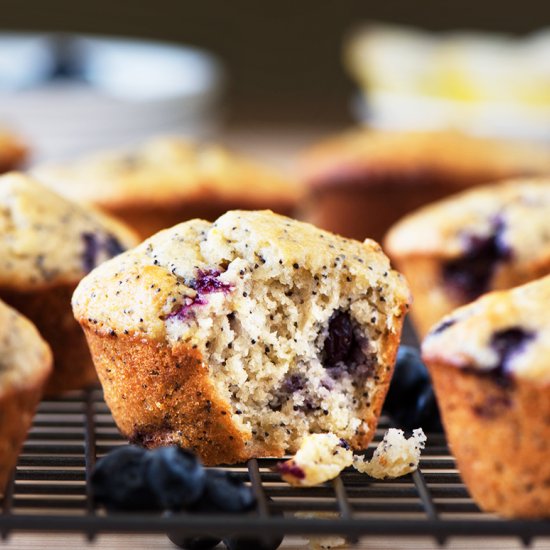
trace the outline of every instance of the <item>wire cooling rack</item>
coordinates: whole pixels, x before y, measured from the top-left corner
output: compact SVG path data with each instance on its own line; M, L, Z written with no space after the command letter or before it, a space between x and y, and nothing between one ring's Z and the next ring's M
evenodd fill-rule
M246 465L230 468L253 486L259 503L257 515L253 522L246 516L176 514L172 516L139 513L108 515L95 508L87 481L96 459L125 442L120 436L98 388L54 400L43 401L40 406L12 479L0 504L0 533L4 539L16 531L83 532L91 541L98 533L174 533L190 535L210 534L224 536L231 534L252 535L286 534L291 535L341 535L351 542L365 536L431 536L442 545L451 536L517 537L527 546L534 537L550 536L550 521L505 521L479 511L462 483L442 435L430 434L418 472L392 481L377 481L351 470L345 472L337 479L320 487L299 489L288 486L272 470L275 460L251 460ZM374 442L379 441L388 424L383 418Z

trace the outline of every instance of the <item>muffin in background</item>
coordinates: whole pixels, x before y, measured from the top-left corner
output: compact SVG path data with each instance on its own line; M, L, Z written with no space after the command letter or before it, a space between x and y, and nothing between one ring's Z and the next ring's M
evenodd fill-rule
M511 518L550 518L550 398L550 308L550 276L511 290L493 292L454 312L433 329L423 343L422 354L432 377L447 437L462 477L474 499L481 509Z
M309 192L303 217L315 225L345 236L358 239L371 238L380 241L391 225L406 214L421 206L475 185L514 177L550 174L550 148L526 143L479 138L451 131L417 132L405 132L357 129L323 141L303 153L299 162L299 179L305 184Z
M80 203L90 203L126 222L145 238L163 229L193 218L213 220L228 210L237 208L250 209L269 208L281 214L292 214L302 194L299 185L271 169L228 151L216 145L196 144L182 138L166 137L154 139L130 150L107 152L65 163L40 166L34 170L34 175L46 185L65 197Z
M33 415L42 395L44 385L52 370L52 355L49 347L32 323L0 300L0 496L4 490L32 422Z
M472 301L487 291L510 288L550 274L550 178L539 179L515 180L485 186L464 192L424 207L404 218L391 229L385 240L385 248L393 262L405 275L410 285L414 298L411 314L417 332L422 336L442 317L456 308Z
M45 390L47 394L56 394L71 389L81 388L97 380L84 336L73 318L70 303L72 292L82 277L103 261L137 244L138 240L134 233L124 225L102 213L76 205L57 195L25 175L12 173L0 177L0 298L32 320L52 348L54 356L54 369Z
M27 159L28 151L27 147L20 138L6 129L0 128L0 173L4 173L21 167L25 160Z

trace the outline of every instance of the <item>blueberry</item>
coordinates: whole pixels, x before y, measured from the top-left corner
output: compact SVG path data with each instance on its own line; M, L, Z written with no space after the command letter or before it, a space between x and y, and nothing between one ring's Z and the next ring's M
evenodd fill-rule
M430 385L425 388L423 392L421 392L417 399L416 408L417 415L411 417L411 426L405 426L406 429L411 430L421 426L425 432L442 432L443 430L439 411L436 398L432 386Z
M97 266L101 259L111 258L125 251L125 249L118 239L113 234L99 235L95 233L86 232L81 235L84 242L84 250L82 256L83 267L85 272L89 272Z
M208 537L190 537L174 534L168 534L168 537L171 542L177 546L185 550L209 550L217 546L222 540L218 538Z
M497 354L498 360L492 371L494 375L504 378L510 375L510 362L514 356L522 352L526 344L534 338L534 334L525 330L521 327L511 327L511 328L496 332L492 337L490 344Z
M125 248L120 242L114 235L108 235L105 242L105 250L107 254L110 258L114 257L124 252Z
M284 537L281 535L274 535L263 538L246 537L240 536L224 538L223 542L226 546L228 550L277 550L282 543ZM271 515L278 516L284 516L280 510ZM269 502L273 502L270 497L266 497Z
M283 539L283 536L278 535L273 537L267 537L263 539L248 537L228 538L223 541L228 550L277 550L282 543Z
M450 290L456 293L463 300L470 301L476 298L488 290L491 279L498 264L510 259L512 255L511 248L503 241L504 223L502 219L496 218L493 222L493 228L491 234L484 236L469 234L465 235L465 252L461 257L447 262L443 267L442 273L443 279Z
M427 370L421 359L419 352L415 348L408 346L401 346L398 351L394 374L389 389L384 406L384 410L392 419L397 426L406 430L410 430L421 427L427 431L441 431L441 425L439 413Z
M181 510L197 501L202 494L205 486L206 474L200 461L195 454L187 450L174 446L160 448L152 451L147 472L149 483L163 509L174 510Z
M135 446L124 446L116 449L97 462L91 477L92 490L94 494L95 501L104 505L109 510L159 510L160 507L155 494L149 486L147 472L149 458L145 450Z
M190 287L197 291L198 295L220 292L226 293L232 290L232 285L224 282L219 279L220 271L214 270L198 270L196 278L191 282Z
M328 333L324 343L323 354L323 365L328 368L333 367L342 362L346 362L352 354L355 342L352 322L349 314L341 311L336 311L329 320Z
M203 494L193 509L195 512L216 513L236 513L247 512L255 507L255 498L252 489L244 484L236 475L230 472L217 470L208 470L206 473L206 480Z

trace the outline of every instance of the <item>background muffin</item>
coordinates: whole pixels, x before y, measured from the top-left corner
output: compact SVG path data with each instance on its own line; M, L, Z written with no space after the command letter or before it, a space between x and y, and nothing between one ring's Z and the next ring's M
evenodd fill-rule
M423 335L445 314L491 290L510 288L550 273L550 179L516 180L471 190L425 207L406 217L392 228L385 241L387 252L410 283L414 298L412 318L418 332Z
M303 154L300 163L300 178L308 187L310 194L304 215L307 220L321 227L348 237L363 239L367 237L380 240L391 225L405 214L421 206L474 185L519 176L550 174L550 149L537 145L478 138L450 131L426 132L406 132L371 130L362 129L348 132L314 146Z
M108 404L122 433L134 442L147 446L174 444L194 448L208 464L240 462L254 456L282 456L285 451L296 451L304 435L331 432L361 450L371 441L391 375L409 295L407 287L374 241L361 243L337 237L312 226L267 212L231 211L212 224L196 219L161 232L136 248L97 268L79 284L73 298L74 314L85 330Z
M462 476L472 496L482 509L509 517L550 517L550 465L548 458L550 451L550 328L550 277L545 278L511 290L491 293L454 312L435 327L422 346L423 356L432 376L448 440Z
M50 344L54 353L55 367L46 389L46 393L57 393L64 390L82 387L97 380L83 334L72 316L70 302L72 292L81 278L98 264L138 243L132 231L113 219L91 210L87 210L60 197L24 175L13 173L0 177L0 297L34 322L43 336Z
M132 150L100 154L71 163L39 167L34 171L37 178L57 192L75 201L93 204L118 217L133 227L145 238L160 230L195 217L213 220L231 208L269 208L284 214L292 213L301 195L298 185L270 169L214 145L198 145L180 138L158 138Z
M42 395L43 388L52 367L52 357L50 349L31 322L0 301L0 494L2 494L31 424L35 409Z
M0 128L0 174L20 167L27 158L27 148L22 141L18 137L7 130Z

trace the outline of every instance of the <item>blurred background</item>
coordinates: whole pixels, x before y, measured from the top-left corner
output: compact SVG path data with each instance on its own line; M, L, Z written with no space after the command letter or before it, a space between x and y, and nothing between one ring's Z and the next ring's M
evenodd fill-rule
M421 2L402 2L394 0L375 2L343 0L336 2L312 1L263 3L250 0L185 2L176 0L158 0L153 2L98 0L91 2L76 2L68 0L2 0L0 26L3 31L82 33L165 41L193 46L210 52L219 62L211 82L215 97L205 97L206 92L198 90L205 102L197 108L215 113L202 129L193 124L190 131L221 135L222 131L238 144L241 136L251 129L257 137L255 144L262 151L264 139L275 140L283 150L282 140L291 148L319 134L349 125L358 117L357 84L346 70L342 59L343 45L349 33L366 21L384 22L411 26L434 31L445 31L457 29L500 32L519 37L550 24L550 4L544 1L510 2L481 2L473 0L458 2L425 1ZM1 117L6 118L6 110L14 112L3 95ZM54 155L57 146L51 145L43 154ZM289 136L287 129L297 127L300 131ZM0 58L10 57L9 50L4 50ZM16 124L22 123L13 115Z

